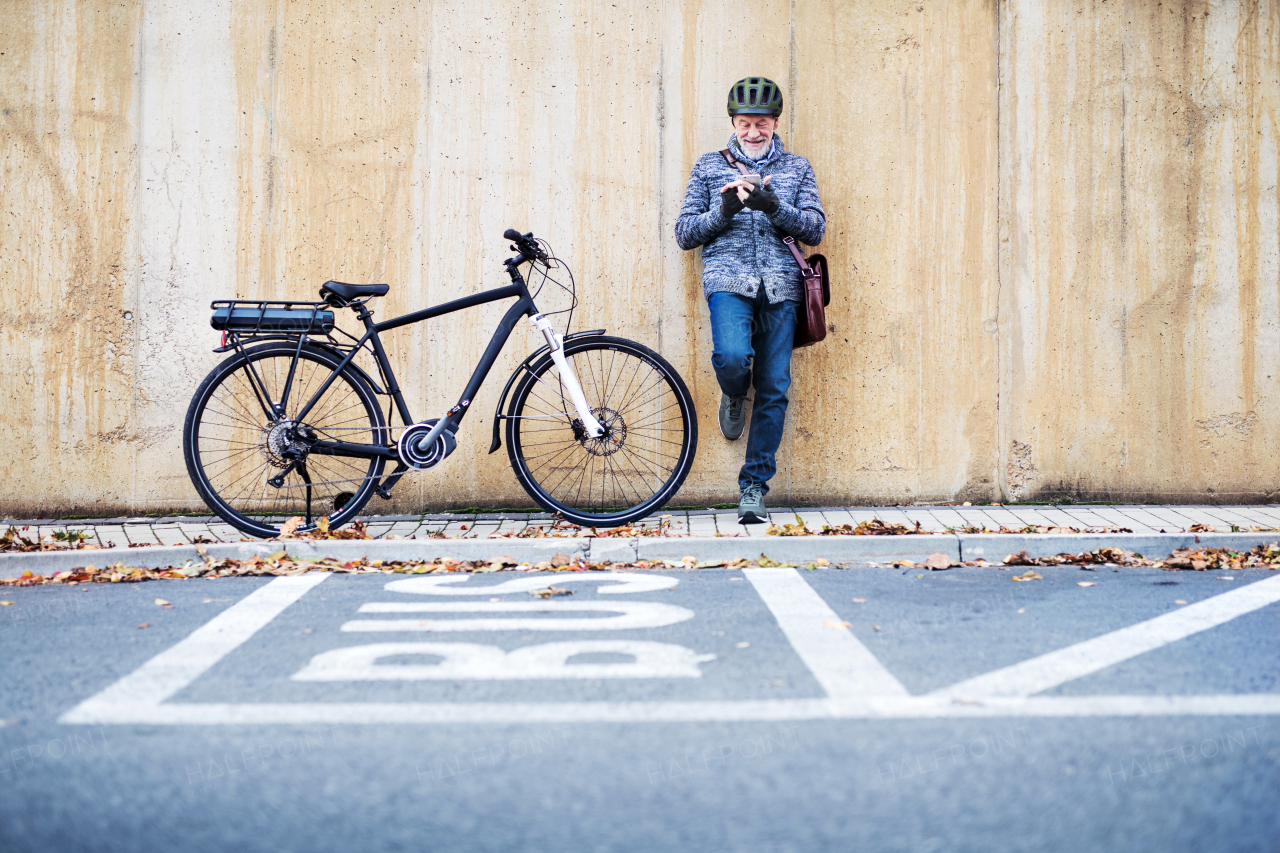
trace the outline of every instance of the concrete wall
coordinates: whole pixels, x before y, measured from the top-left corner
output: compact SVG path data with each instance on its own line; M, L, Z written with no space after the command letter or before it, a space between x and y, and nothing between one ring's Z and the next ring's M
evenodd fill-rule
M697 256L677 249L671 232L692 161L728 139L724 91L738 77L762 72L787 87L782 137L815 165L829 219L824 251L836 273L828 342L796 355L791 412L771 501L817 502L1011 499L1053 494L1234 500L1272 494L1280 482L1277 457L1280 284L1276 125L1280 20L1275 4L946 0L843 2L420 2L416 4L141 0L48 3L2 0L0 21L0 281L12 307L0 317L0 513L141 512L199 507L181 459L180 425L193 388L217 360L207 307L213 297L305 298L327 279L390 282L382 318L501 284L508 225L542 234L575 269L582 301L575 328L603 327L656 347L681 370L697 399L703 444L680 503L732 500L743 446L723 443L714 424L718 397ZM398 486L397 508L529 504L501 453L487 456L489 418L505 375L538 342L519 330L479 400L449 464ZM454 401L503 307L494 305L394 333L389 343L415 412L433 416Z

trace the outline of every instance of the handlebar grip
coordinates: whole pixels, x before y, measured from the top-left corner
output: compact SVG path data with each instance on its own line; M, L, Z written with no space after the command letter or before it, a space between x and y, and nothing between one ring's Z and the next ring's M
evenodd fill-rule
M523 235L515 229L508 228L504 233L504 238L513 242L518 242L523 239Z

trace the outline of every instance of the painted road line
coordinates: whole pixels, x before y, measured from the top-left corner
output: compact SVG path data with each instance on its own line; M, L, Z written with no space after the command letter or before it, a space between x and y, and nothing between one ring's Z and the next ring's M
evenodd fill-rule
M1280 600L1280 577L1272 577L1207 599L1144 622L1122 629L934 691L932 695L972 699L995 697L1031 696L1214 627Z
M1028 717L1280 716L1280 693L1164 696L1136 695L1069 697L1015 697L968 704L937 697L879 697L856 701L830 699L679 702L453 703L353 703L187 704L183 703L81 706L63 717L60 722L80 724L224 725L309 724L343 725L382 724L414 725L469 724L738 722L768 721L924 719L970 719Z
M139 668L73 709L64 717L73 717L89 708L105 706L156 706L194 681L253 635L303 595L329 577L328 573L308 573L302 575L276 578L225 610L176 645L158 654Z
M443 631L570 631L619 630L663 627L692 619L695 614L686 608L670 604L627 601L611 602L548 602L374 602L359 607L359 613L530 613L605 612L620 615L588 618L481 618L352 620L341 625L342 632Z
M468 643L383 643L335 649L315 655L303 669L291 677L296 681L344 682L359 681L587 679L699 678L703 675L698 664L716 659L716 654L698 654L694 650L673 644L636 640L581 640L523 646L509 651L497 646ZM632 662L588 663L567 663L573 656L602 653L633 656ZM442 658L438 663L379 663L379 658L428 655Z
M526 577L488 585L465 583L477 575L432 575L392 581L383 587L390 592L445 596L464 596L516 594L536 591L552 585L564 585L578 583L608 583L595 591L600 595L651 592L675 588L679 582L677 578L656 575L630 574L614 572L556 576L553 580L542 576Z
M840 618L793 568L744 569L744 573L774 616L793 648L831 698L837 700L860 699L873 696L907 696L906 689L851 632Z

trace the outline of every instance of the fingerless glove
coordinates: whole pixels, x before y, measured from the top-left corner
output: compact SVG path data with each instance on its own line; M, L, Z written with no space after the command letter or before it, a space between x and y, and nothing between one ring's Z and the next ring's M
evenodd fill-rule
M766 184L761 187L752 191L743 204L747 208L771 215L777 211L779 207L778 195L770 185Z
M731 219L744 208L744 202L738 198L738 191L736 187L721 192L722 210L722 215L727 219Z

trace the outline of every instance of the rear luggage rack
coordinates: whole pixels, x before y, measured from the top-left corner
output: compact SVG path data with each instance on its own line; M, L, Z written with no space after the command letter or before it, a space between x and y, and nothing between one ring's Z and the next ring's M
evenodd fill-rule
M334 328L334 314L326 303L283 301L237 300L217 300L212 303L213 313L210 326L216 330L244 335L253 335L277 333L304 334L318 333L328 335Z

